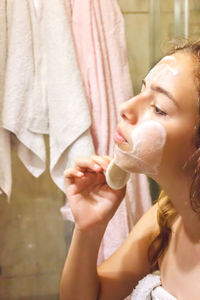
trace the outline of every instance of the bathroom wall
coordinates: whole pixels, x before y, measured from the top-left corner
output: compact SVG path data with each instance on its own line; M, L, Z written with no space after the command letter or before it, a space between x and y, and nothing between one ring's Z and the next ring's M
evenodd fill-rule
M150 56L149 55L149 0L118 0L124 17L125 23L125 29L127 42L129 63L132 80L135 93L138 93L141 86L141 81L147 73L149 69Z
M15 149L14 148L12 153L13 185L13 189L10 203L7 203L3 196L0 196L0 300L54 300L58 299L59 283L60 275L70 241L72 229L72 223L63 221L59 209L64 203L64 195L55 185L50 178L48 170L41 176L37 179L29 174L17 157ZM135 93L139 92L141 85L141 81L147 73L152 63L152 50L158 58L166 48L166 41L173 36L174 28L173 9L174 5L174 1L170 0L160 1L161 5L162 16L159 27L157 28L156 45L152 46L152 15L150 11L151 0L118 0L124 17L130 69ZM195 38L200 37L200 24L199 1L190 0L190 24L189 31L190 37ZM46 144L48 150L48 140L46 137Z
M48 170L38 179L34 178L25 168L18 158L14 148L12 154L13 183L12 196L9 204L1 195L0 208L0 300L54 300L58 299L59 284L60 276L71 237L72 227L71 223L63 220L60 213L60 208L64 203L64 194L55 186L50 177ZM46 144L48 150L48 140L46 137Z
M167 0L163 1L159 0L117 0L120 6L124 17L129 61L132 80L135 94L139 93L141 86L141 81L155 62L159 60L166 52L170 47L169 41L173 41L175 29L174 18L174 7L175 3L181 3L181 24L178 38L184 38L184 11L183 0ZM189 39L195 40L200 38L200 0L188 0L189 8L188 14L189 16ZM152 8L154 8L155 12L152 12Z

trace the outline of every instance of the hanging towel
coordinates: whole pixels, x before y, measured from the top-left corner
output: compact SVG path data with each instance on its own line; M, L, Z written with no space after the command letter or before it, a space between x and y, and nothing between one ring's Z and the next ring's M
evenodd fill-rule
M175 297L170 294L162 287L161 282L160 276L155 274L149 274L146 276L141 280L139 282L132 294L131 300L177 300Z
M0 128L0 194L4 193L5 194L7 195L8 199L10 199L11 193L12 176L11 175L11 154L10 137L10 133L6 130L2 128Z
M5 73L7 56L7 30L6 25L7 27L6 20L6 12L5 14L6 8L6 4L5 0L4 1L0 1L0 128L2 125L2 111L4 88Z
M37 178L45 169L46 152L43 134L49 134L50 146L50 170L52 178L61 190L65 191L63 173L65 169L73 164L73 160L78 156L88 156L95 153L89 129L91 122L88 106L77 62L71 33L70 8L67 1L61 0L38 1L34 2L32 0L8 1L3 0L1 4L2 15L6 21L7 33L7 44L5 73L1 75L4 80L4 92L1 98L1 128L14 134L18 140L16 144L18 155L28 170Z
M77 57L83 80L91 115L92 121L91 131L96 153L99 155L113 155L114 144L113 137L119 118L119 107L122 102L129 99L133 96L133 92L128 63L124 29L124 20L117 1L113 0L87 0L81 1L75 0L71 0L73 38L75 42ZM151 200L148 182L146 176L142 174L133 174L127 186L127 192L124 201L122 202L115 215L109 223L99 250L98 263L100 263L106 259L121 245L136 222L142 215L147 210L151 207ZM68 204L61 209L65 218L73 220Z
M50 169L51 175L55 183L65 192L63 175L63 171L74 163L74 159L79 156L89 156L95 153L89 129L91 124L91 119L79 69L78 68L71 32L71 10L69 1L53 0L43 2L44 35L43 40L45 47L45 51L47 70L47 82L48 98L49 120L50 152Z
M10 149L10 132L2 128L2 117L3 103L4 87L5 73L7 54L7 44L6 13L5 15L6 7L6 1L0 1L0 194L3 193L7 195L9 199L11 194L11 189L12 179L11 172Z
M16 135L20 142L17 147L18 155L30 172L37 177L45 170L45 152L44 143L42 135L34 132L28 127L29 120L32 113L32 104L35 103L35 105L40 104L40 99L37 99L36 92L38 89L35 69L34 44L33 45L34 24L32 23L30 2L23 0L19 1L11 0L6 2L7 6L5 11L7 22L7 41L8 46L6 56L7 54L6 68L4 76L4 93L2 102L2 127Z
M86 1L71 0L72 6L72 26L78 60L83 79L92 118L92 135L96 152L101 155L113 154L114 143L113 138L113 134L116 129L116 124L119 118L119 106L123 101L131 98L133 93L127 57L124 28L124 20L117 2L112 0L84 0Z

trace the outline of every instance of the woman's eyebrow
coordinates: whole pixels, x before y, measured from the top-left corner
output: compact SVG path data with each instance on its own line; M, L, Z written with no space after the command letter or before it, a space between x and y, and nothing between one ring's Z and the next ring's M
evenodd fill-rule
M153 84L149 87L151 87L151 89L159 93L161 93L165 95L174 102L176 106L179 106L173 95L168 91L163 88L159 86L157 86L154 84ZM146 87L146 81L144 80L142 80L142 84Z

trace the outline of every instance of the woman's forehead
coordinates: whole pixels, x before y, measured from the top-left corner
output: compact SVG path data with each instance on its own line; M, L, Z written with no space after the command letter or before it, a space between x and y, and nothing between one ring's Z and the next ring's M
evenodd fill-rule
M193 110L192 106L194 106L194 110L197 111L197 104L198 94L194 72L194 61L191 55L183 53L174 53L176 54L166 56L160 60L160 61L146 76L145 80L148 86L154 84L163 88L169 91L180 104L184 108Z
M175 76L182 72L188 72L192 73L193 71L193 67L192 60L189 55L177 53L178 54L168 55L164 57L153 67L147 75L146 78L150 79L148 78L159 79L161 75L162 76L169 75Z
M154 66L150 71L145 78L146 82L158 84L162 83L167 84L168 82L174 85L174 84L178 87L181 82L182 88L189 85L194 91L196 88L195 84L194 67L194 61L190 55L182 53L177 53L175 54L166 56L159 61L159 63Z
M167 57L165 58L153 68L152 68L148 74L145 79L147 81L152 81L155 83L160 81L161 80L171 80L180 73L176 65L172 64L170 64L171 60L170 61Z

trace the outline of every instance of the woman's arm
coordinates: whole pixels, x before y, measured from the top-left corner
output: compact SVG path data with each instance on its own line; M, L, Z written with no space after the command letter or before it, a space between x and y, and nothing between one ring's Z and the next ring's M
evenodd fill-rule
M60 300L92 300L97 299L99 291L100 282L98 277L96 264L99 247L105 230L108 223L114 214L123 199L125 192L125 188L117 191L110 189L106 182L104 173L110 161L109 157L98 157L94 156L91 158L83 158L76 160L75 167L65 171L66 189L67 196L75 221L75 228L71 244L64 268L61 280L60 295Z
M68 255L63 271L61 282L60 299L63 300L81 300L85 299L89 300L93 300L98 298L100 282L97 272L97 257L100 244L102 237L104 233L104 228L100 228L96 230L86 231L88 232L81 231L75 226L72 240Z
M143 278L147 274L151 272L150 268L150 264L148 260L148 249L150 245L154 238L158 235L159 231L159 226L157 222L157 204L155 204L138 222L134 227L128 237L122 245L111 257L98 267L98 272L100 283L101 288L100 289L99 300L122 300L129 295L136 286L139 280Z
M140 279L151 270L147 257L148 248L152 240L159 230L156 217L157 205L153 206L140 220L134 228L129 236L117 252L97 269L97 257L100 244L109 220L111 219L124 196L124 189L117 191L112 190L106 185L104 174L100 171L92 171L94 161L82 159L77 164L75 168L67 171L66 175L67 185L67 195L76 223L72 241L63 271L61 282L60 297L61 300L113 300L123 299L130 293ZM104 160L99 162L102 169ZM77 174L80 170L84 175Z
M97 268L96 265L99 246L105 230L102 228L89 232L80 232L75 226L72 242L63 272L61 284L61 300L69 299L74 300L90 299L95 300L121 300L130 294L137 284L140 279L150 272L150 265L148 259L148 249L151 242L159 232L159 228L157 222L157 203L144 215L134 227L129 236L118 250L107 260Z

